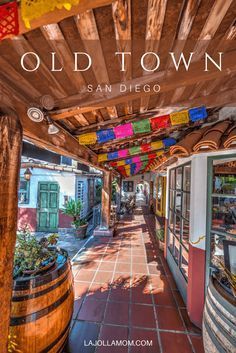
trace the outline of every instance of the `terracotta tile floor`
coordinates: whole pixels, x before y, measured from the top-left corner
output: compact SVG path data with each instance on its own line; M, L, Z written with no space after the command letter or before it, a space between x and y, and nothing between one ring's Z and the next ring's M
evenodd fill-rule
M80 256L75 266L73 266L75 281L75 301L74 312L70 335L67 346L64 353L153 353L203 353L201 331L190 322L184 303L175 285L162 252L158 250L157 244L153 233L155 229L154 217L150 215L137 215L127 217L120 221L115 237L111 239L103 238L96 238ZM133 347L120 346L104 347L106 346L95 347L90 344L98 340L104 340L104 342L115 340L151 340L153 345L144 347L137 346Z

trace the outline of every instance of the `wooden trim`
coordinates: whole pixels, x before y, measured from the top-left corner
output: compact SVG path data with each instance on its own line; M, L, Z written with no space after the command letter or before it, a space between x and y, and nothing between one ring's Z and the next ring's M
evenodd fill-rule
M108 171L103 173L103 180L102 195L102 199L101 218L101 225L102 227L106 227L106 229L109 229L110 223L111 200L112 194L112 175L110 171Z
M0 296L1 300L0 309L2 322L0 328L0 352L3 353L7 352L8 334L10 319L10 313L12 289L12 278L14 253L16 238L17 223L18 201L18 188L20 167L22 140L22 129L19 118L14 114L9 112L5 115L0 115L0 143L1 147L0 162L0 197L1 201L0 206L0 284Z

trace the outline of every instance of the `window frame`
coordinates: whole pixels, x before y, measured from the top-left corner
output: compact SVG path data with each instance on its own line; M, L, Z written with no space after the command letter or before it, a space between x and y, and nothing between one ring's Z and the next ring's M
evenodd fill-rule
M189 254L189 248L183 240L183 225L185 221L190 228L190 215L188 219L183 216L183 204L184 196L189 195L189 207L191 200L191 171L192 173L191 161L180 165L179 165L169 170L169 177L168 200L168 222L167 226L168 232L168 240L167 245L169 250L181 273L186 281L188 283L188 278L185 274L181 266L182 262L182 249ZM184 170L186 166L190 166L190 189L186 190L184 186ZM176 186L177 179L177 170L181 170L181 186ZM180 212L177 211L176 207L177 193L180 197ZM175 243L179 244L179 248L178 259L176 259L175 254ZM178 235L176 232L176 223L177 217L180 222ZM173 217L173 228L170 227L170 213ZM170 237L170 233L173 240L173 244L169 244ZM173 196L172 202L171 204L170 200ZM174 186L172 184L174 180ZM189 264L189 260L187 259L187 260ZM174 176L171 174L174 173Z
M18 194L18 204L21 205L28 205L30 202L30 180L26 180L24 177L20 177L19 183ZM27 197L25 202L20 202L20 194L22 194L22 193L26 194ZM26 190L20 188L21 182L23 181L25 182L27 186Z
M123 181L123 191L126 192L134 192L134 181ZM130 190L131 189L133 190Z

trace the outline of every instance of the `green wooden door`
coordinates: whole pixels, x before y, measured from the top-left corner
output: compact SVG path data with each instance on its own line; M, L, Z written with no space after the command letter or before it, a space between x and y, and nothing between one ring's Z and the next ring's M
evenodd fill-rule
M50 232L57 231L58 225L59 201L59 184L52 182L39 182L38 189L38 202L37 217L38 231L43 231Z

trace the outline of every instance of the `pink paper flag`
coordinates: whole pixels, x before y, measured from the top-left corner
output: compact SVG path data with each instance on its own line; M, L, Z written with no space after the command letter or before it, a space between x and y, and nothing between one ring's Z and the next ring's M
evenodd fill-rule
M117 139L121 139L132 136L133 135L133 131L132 124L130 123L126 123L128 124L120 125L114 128L115 136Z
M137 157L133 157L132 161L134 162L132 163L137 163L141 162L141 160L139 156L135 156Z
M119 150L118 153L118 157L120 158L124 158L128 156L128 149L122 149L124 150Z

